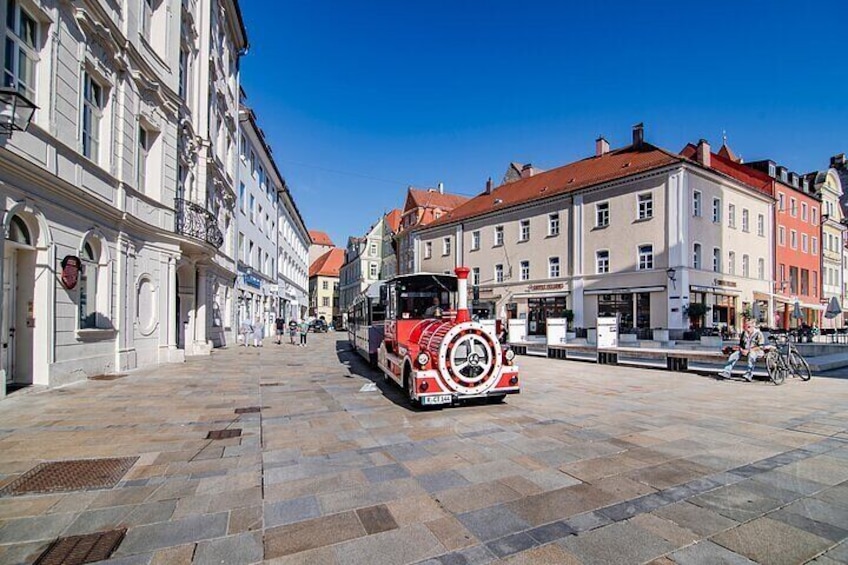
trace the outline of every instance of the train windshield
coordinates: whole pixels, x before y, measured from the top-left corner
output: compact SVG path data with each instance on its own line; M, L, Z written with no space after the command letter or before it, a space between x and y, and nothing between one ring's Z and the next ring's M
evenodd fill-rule
M396 301L396 318L401 319L419 319L433 316L434 312L452 310L457 288L457 278L447 275L422 275L404 277L396 281L394 288Z

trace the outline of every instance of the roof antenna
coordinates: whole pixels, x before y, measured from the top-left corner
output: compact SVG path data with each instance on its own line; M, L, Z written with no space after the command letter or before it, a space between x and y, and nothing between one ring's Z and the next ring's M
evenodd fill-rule
M727 137L726 130L723 129L722 133L723 145L727 145Z

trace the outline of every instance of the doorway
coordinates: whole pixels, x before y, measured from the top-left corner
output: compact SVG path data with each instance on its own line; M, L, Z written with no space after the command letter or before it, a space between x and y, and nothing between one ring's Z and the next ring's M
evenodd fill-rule
M32 385L33 379L34 319L34 303L36 254L30 231L24 221L19 216L12 216L9 228L9 236L5 243L5 252L3 260L3 303L0 351L2 355L2 366L5 371L7 384L12 387Z

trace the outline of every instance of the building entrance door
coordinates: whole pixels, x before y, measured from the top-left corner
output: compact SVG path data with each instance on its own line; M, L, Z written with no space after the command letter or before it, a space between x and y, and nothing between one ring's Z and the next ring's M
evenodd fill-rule
M7 247L3 268L3 308L2 317L3 321L2 328L2 346L3 366L5 370L7 382L13 382L15 373L15 320L16 300L15 291L17 286L15 269L16 263L16 249Z
M3 288L2 337L2 365L5 370L7 383L22 385L30 385L33 381L33 350L34 326L35 250L28 246L17 244L7 240L5 250L3 280Z

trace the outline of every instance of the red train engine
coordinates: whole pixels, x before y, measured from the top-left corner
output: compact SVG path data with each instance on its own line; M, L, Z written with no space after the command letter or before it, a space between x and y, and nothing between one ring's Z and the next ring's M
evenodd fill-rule
M467 306L467 287L468 267L457 267L456 276L433 274L400 275L384 284L383 297L386 308L385 335L378 351L378 365L387 377L403 387L412 403L427 405L452 404L462 399L483 397L500 401L508 394L520 392L518 368L514 363L514 352L502 346L494 335L480 324L471 320Z

